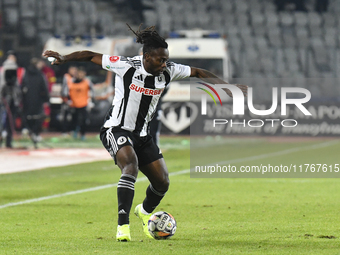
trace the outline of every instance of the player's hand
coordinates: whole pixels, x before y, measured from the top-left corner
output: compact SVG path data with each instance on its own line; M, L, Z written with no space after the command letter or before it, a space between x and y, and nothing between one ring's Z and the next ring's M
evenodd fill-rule
M65 62L64 59L64 57L57 52L49 50L45 50L47 51L43 52L42 56L46 58L54 58L54 60L50 63L53 65L57 65L61 64Z
M248 87L247 85L235 84L234 85L236 86L241 90L244 96L247 96ZM234 97L233 96L230 90L225 88L223 89L230 97Z

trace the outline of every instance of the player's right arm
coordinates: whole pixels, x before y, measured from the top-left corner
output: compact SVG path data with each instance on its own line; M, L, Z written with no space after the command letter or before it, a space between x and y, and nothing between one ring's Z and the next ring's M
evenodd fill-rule
M57 52L49 50L47 50L43 53L43 57L52 57L56 59L50 64L55 65L57 65L72 61L92 62L99 65L102 65L102 58L103 54L89 51L79 51L71 53L67 55L61 55Z
M200 78L200 79L209 83L218 84L228 84L228 83L221 79L213 73L207 70L201 68L191 67L191 72L190 77L195 77ZM248 87L247 85L236 84L232 84L238 87L242 91L245 96L247 95ZM232 94L230 90L228 89L223 89L231 98L232 96Z

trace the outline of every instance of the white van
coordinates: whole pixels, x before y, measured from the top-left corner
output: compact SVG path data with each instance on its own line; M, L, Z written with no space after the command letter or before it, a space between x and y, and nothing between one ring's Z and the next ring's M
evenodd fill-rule
M176 63L183 64L200 68L203 68L212 72L224 80L228 81L230 72L230 61L227 46L227 41L216 32L215 31L197 30L183 30L170 33L170 38L166 40L168 44L168 48L170 57L170 60ZM186 81L172 82L168 92L164 97L163 101L188 101L190 97L189 85L189 80Z

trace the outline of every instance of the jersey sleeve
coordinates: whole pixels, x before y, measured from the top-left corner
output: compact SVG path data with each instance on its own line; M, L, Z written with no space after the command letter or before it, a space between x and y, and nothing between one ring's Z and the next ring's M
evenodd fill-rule
M171 80L178 80L190 77L191 71L191 70L190 66L179 64L172 62L168 62L167 65L169 69L170 73Z
M123 58L126 59L126 58L121 56L117 56L103 55L102 58L102 68L105 70L113 72L121 76L123 76L123 75L129 67L129 66L126 61L122 60Z

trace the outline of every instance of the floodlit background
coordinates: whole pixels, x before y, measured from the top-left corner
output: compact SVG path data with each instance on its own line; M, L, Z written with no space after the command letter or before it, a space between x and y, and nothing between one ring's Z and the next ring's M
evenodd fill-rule
M203 37L222 38L227 48L222 64L217 62L216 58L211 60L201 52L191 57L174 57L179 50L177 46L170 50L170 58L180 63L201 67L213 71L230 82L242 82L254 88L255 99L259 103L271 101L271 87L304 87L311 91L313 100L318 104L326 103L336 111L335 116L339 117L339 110L336 105L339 99L339 90L338 81L340 65L340 49L339 24L340 2L335 0L210 0L181 1L151 0L126 1L118 0L107 1L77 0L0 0L0 64L4 61L8 50L16 50L19 65L26 68L31 57L39 57L44 49L54 49L66 54L75 50L86 49L104 53L131 56L138 54L139 45L133 43L133 35L126 27L127 22L135 29L143 22L143 27L155 25L160 34L167 39L189 37L191 35L180 35L173 31L202 29L212 32ZM173 91L166 96L164 102L172 102L172 107L169 103L162 107L164 111L162 134L189 134L188 126L180 130L167 121L167 113L174 109L179 120L183 102L188 100L188 92L185 86L179 87L174 85ZM52 67L56 75L56 83L51 92L51 117L49 131L60 131L60 124L58 118L60 107L58 99L60 95L60 84L68 66ZM91 117L91 127L97 131L105 111L110 105L111 97L108 101L95 102ZM108 79L106 72L92 65L80 64L86 67L91 80L96 84L108 81L112 84L114 79ZM202 51L203 47L193 39L189 43L181 45L193 54ZM128 38L120 47L117 38ZM97 85L96 94L107 93ZM112 42L119 46L112 51ZM180 94L186 93L187 97L179 99ZM327 135L338 135L338 131Z
M275 118L293 118L299 121L299 129L238 127L234 130L225 125L215 130L204 121L215 118L231 120L231 99L220 105L216 95L205 86L194 81L194 88L190 90L190 79L172 83L162 102L163 113L160 146L170 173L171 184L169 191L157 210L169 211L177 221L177 232L173 238L164 242L146 239L139 220L131 214L131 243L118 243L115 239L117 216L116 186L121 173L99 140L98 131L111 104L115 78L109 73L90 63L75 63L86 69L88 77L95 85L95 94L101 96L110 95L105 99L93 101L90 110L90 131L84 141L61 135L61 81L70 65L50 66L55 74L50 80L50 115L46 117L41 141L36 150L28 136L23 133L19 115L16 119L13 149L0 148L0 254L235 254L339 254L340 225L339 180L340 88L339 84L340 66L340 0L130 0L0 0L0 67L5 60L8 50L15 50L19 67L26 69L32 57L40 57L44 49L52 49L64 54L84 49L107 54L130 56L138 54L140 48L125 23L136 29L143 22L142 28L153 25L169 42L170 60L207 69L232 83L238 82L254 88L254 106L264 109L271 107L271 87L303 87L311 92L312 98L306 106L314 115L307 118L293 108L286 117L275 114ZM139 174L135 187L134 207L143 201L148 181L143 175ZM197 85L213 94L216 105L207 93L207 116L201 117L201 95ZM229 172L215 173L219 166L231 167L237 171L243 167L263 171L253 173ZM271 167L296 169L290 175L264 172ZM241 119L258 118L247 113ZM204 166L215 166L208 172Z
M185 29L193 29L198 28L218 31L227 38L229 45L234 77L289 77L293 75L297 77L337 77L339 65L339 53L338 18L340 10L339 2L335 0L258 0L246 1L242 0L180 1L147 0L141 1L103 0L99 1L83 0L62 0L58 1L48 0L1 0L1 48L3 55L7 50L14 49L20 54L19 62L24 66L28 58L40 54L48 38L55 36L70 38L78 36L86 40L90 36L106 36L129 35L125 23L137 26L142 23L146 26L155 25L163 36L167 36L171 31Z

